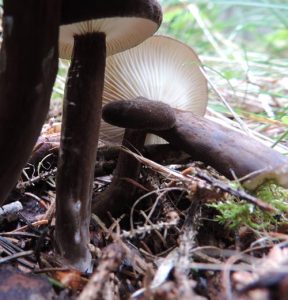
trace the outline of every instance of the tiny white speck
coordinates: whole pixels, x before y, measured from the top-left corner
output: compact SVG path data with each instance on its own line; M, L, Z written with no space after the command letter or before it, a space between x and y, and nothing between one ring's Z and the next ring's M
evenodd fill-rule
M74 238L76 244L79 244L80 242L80 231L76 231Z
M75 204L75 210L79 212L81 208L81 202L79 199Z

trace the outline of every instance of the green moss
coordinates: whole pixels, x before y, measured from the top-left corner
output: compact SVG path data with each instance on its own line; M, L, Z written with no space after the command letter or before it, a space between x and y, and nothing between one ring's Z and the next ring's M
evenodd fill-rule
M283 213L287 213L288 205L288 190L281 187L271 181L266 182L266 183L261 185L255 192L255 196L270 204Z
M262 231L275 229L276 226L287 222L288 202L288 190L282 188L271 182L267 182L259 187L255 192L254 196L268 203L278 210L277 215L265 212L256 207L255 206L244 201L231 196L229 196L225 202L220 202L208 205L211 207L215 208L218 212L216 219L219 223L227 225L230 229L237 230L240 226L245 225L256 230Z

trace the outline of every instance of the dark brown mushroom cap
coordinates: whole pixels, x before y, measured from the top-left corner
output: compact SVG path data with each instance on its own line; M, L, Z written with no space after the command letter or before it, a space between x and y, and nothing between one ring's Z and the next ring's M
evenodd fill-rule
M174 126L176 121L175 116L173 109L168 105L162 102L148 100L144 98L140 97L133 100L123 100L112 102L104 106L102 112L102 116L105 121L115 126L126 128L144 130L166 130L170 129Z
M162 20L162 13L161 8L158 2L154 0L108 0L104 1L94 0L62 0L61 23L62 25L102 18L127 17L137 17L141 18L148 19L160 25Z
M106 34L107 55L111 55L120 52L137 45L156 32L160 25L162 20L162 12L159 3L155 0L110 0L106 1L92 0L83 0L79 1L71 0L62 0L61 23L59 41L59 48L60 58L71 59L74 42L74 35L78 35L96 32L102 32Z

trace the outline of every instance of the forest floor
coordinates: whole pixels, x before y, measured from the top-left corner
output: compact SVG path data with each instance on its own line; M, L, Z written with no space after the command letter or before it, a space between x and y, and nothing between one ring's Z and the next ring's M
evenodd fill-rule
M23 171L20 180L8 199L14 206L0 216L0 299L118 299L158 299L265 300L288 299L288 224L287 219L288 191L270 182L253 192L245 190L236 179L232 181L219 174L213 169L172 148L156 159L147 151L148 159L142 161L141 176L137 182L131 182L137 189L134 206L118 219L111 218L111 225L107 226L92 213L90 228L91 241L90 248L94 262L93 274L83 274L64 265L54 252L55 202L55 179L59 146L61 112L67 64L60 61L60 69L54 89L49 116L29 162ZM198 6L186 1L176 1L162 0L165 13L161 34L169 34L195 47L203 63L210 87L209 102L206 117L228 127L235 127L254 136L284 155L288 153L288 125L287 26L282 1L269 4L259 1L250 6L239 7L202 2ZM109 186L120 149L118 145L111 147L100 143L95 173L93 199ZM267 29L267 23L273 24L273 28Z

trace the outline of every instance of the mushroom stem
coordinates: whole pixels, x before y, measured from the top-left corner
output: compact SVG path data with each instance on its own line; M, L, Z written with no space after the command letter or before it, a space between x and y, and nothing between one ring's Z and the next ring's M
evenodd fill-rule
M55 237L58 250L68 263L82 271L87 271L91 266L91 255L88 249L89 237L89 227L91 211L91 203L93 179L93 175L95 164L100 124L106 53L105 34L101 33L91 33L80 36L76 35L73 56L68 75L64 100L64 105L59 158L58 167L56 195L56 222Z
M199 160L214 167L216 170L229 178L234 179L234 177L241 178L253 174L255 178L245 178L243 182L247 187L254 188L266 179L273 179L283 186L287 186L287 180L284 180L288 172L288 159L276 151L264 145L260 142L239 132L229 129L190 112L177 110L170 107L170 114L174 114L176 121L173 127L165 130L150 130L145 128L141 121L142 116L146 116L146 122L149 123L149 114L151 114L151 121L153 121L157 112L160 118L169 111L167 107L163 110L161 102L154 101L150 101L144 98L138 98L138 101L116 101L102 108L106 112L105 121L111 124L122 127L127 124L130 117L133 121L133 128L155 134L166 140L172 145L190 154L194 160ZM116 119L116 112L120 112L119 113ZM281 168L284 164L286 167Z
M276 168L288 162L287 158L276 151L264 145L260 142L239 132L232 130L199 116L197 116L190 112L181 111L175 109L176 121L175 127L169 130L153 132L163 138L173 145L190 154L194 160L200 160L210 165L227 177L233 179L236 177L241 178L254 173L264 172L271 169Z
M50 98L57 71L58 59L58 31L60 15L60 0L45 0L41 1L35 0L20 1L16 0L5 0L4 5L3 27L4 31L3 40L0 55L0 138L0 204L4 202L16 182L32 151L34 145L38 137L48 111Z
M130 210L134 200L133 198L136 188L133 184L126 179L132 179L137 180L140 172L141 164L129 154L123 151L120 151L116 168L114 172L112 181L109 186L104 192L100 193L92 203L92 210L103 222L109 223L108 212L113 216L116 217ZM122 146L129 149L134 152L137 151L141 152L145 142L146 132L138 130L126 129L123 139Z

